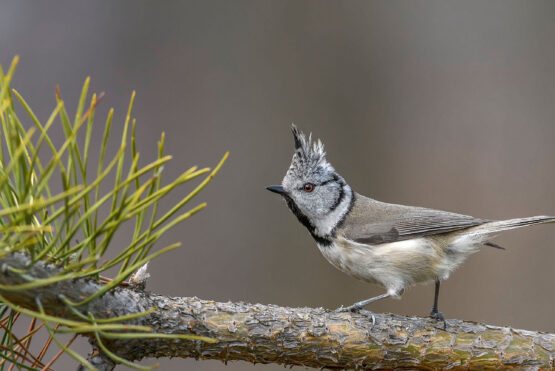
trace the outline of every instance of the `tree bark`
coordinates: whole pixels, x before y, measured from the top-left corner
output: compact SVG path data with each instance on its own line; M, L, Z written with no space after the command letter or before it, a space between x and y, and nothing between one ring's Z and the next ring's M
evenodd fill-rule
M551 369L554 365L555 334L513 329L457 320L447 320L445 330L442 322L426 318L408 317L390 314L375 314L375 325L367 315L352 313L343 313L317 308L291 308L269 305L238 303L224 303L190 297L167 297L127 287L120 287L79 308L85 314L90 311L97 318L105 318L144 311L153 307L158 308L151 315L127 323L146 325L161 333L198 335L218 339L217 343L169 339L103 339L111 351L129 360L139 360L145 357L175 357L205 359L218 359L222 361L240 360L256 363L273 363L323 368L422 369L449 368L479 369L488 368L518 368ZM35 297L39 297L48 314L77 319L59 298L61 294L73 301L78 301L102 287L93 279L76 279L22 292L1 289L0 294L12 302L27 308L37 310ZM11 271L9 267L22 269L28 266L29 258L22 254L12 254L0 260L0 285L13 285L26 282L21 276ZM36 278L47 278L58 272L59 268L39 262L28 270L27 275Z

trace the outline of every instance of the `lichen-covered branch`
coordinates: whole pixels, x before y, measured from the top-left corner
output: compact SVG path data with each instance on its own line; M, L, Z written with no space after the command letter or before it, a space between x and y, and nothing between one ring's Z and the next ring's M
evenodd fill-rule
M217 339L218 343L170 339L105 339L104 343L115 353L130 360L138 360L145 357L191 357L203 359L235 360L326 368L374 368L378 369L407 368L418 369L451 368L527 367L549 369L554 366L555 334L519 330L448 319L445 330L442 322L425 318L407 317L389 314L375 314L376 324L372 325L371 319L361 314L341 313L318 308L289 308L270 305L239 303L222 303L194 298L172 298L135 290L128 287L121 287L96 299L80 308L83 313L92 312L97 319L143 311L153 307L158 309L148 316L134 320L134 324L148 325L157 332L201 335ZM35 298L40 297L47 313L75 317L59 298L60 293L74 302L102 287L96 281L79 279L74 281L64 281L22 293L8 290L0 290L1 294L12 302L30 309L36 309ZM21 269L29 262L24 254L12 254L0 260L0 285L11 285L26 282L9 267ZM56 273L58 268L40 263L29 269L28 276L44 278Z

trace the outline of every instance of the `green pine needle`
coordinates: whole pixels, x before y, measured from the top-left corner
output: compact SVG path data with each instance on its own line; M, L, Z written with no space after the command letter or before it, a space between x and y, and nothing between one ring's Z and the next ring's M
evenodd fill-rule
M96 108L102 96L94 94L89 98L90 78L85 79L72 121L58 87L56 91L56 105L45 122L41 122L22 95L9 87L19 60L16 56L5 74L0 65L0 259L14 252L25 252L31 259L32 265L22 270L7 267L11 273L19 275L24 283L13 285L0 285L2 292L15 292L38 288L64 281L89 277L97 278L101 272L116 267L120 272L95 293L76 303L63 299L65 305L78 321L46 314L39 301L39 312L18 306L0 295L0 317L8 310L44 321L55 342L66 352L88 368L93 368L84 358L65 346L54 335L61 332L93 334L104 352L114 360L134 368L147 370L153 367L138 366L111 353L102 342L102 338L137 338L162 337L208 341L215 340L202 337L152 333L149 327L128 325L123 322L147 315L154 310L112 318L95 318L91 315L85 316L77 309L116 287L143 265L160 255L178 247L179 242L158 250L155 243L169 230L204 208L205 202L191 208L189 204L215 176L229 155L226 153L214 169L192 167L172 181L162 184L163 167L171 160L171 156L164 155L165 134L161 136L154 161L142 163L136 143L136 130L140 129L131 115L136 92L132 93L119 143L112 143L114 110L110 110L104 123L101 143L97 148L91 144L95 131ZM181 186L205 174L209 174L196 187L168 211L160 213L159 201ZM21 359L13 358L16 353L1 350L16 346L6 331L0 342L0 357L21 368L36 369ZM107 260L106 253L113 248L111 241L120 234L123 224L131 220L135 227L124 248L112 252ZM28 273L35 263L52 263L61 268L56 275L46 278L33 278ZM59 145L48 132L55 124L61 124L64 137ZM94 150L98 151L98 164L92 164L90 160ZM5 325L11 330L14 321L8 320ZM26 115L20 118L15 111Z

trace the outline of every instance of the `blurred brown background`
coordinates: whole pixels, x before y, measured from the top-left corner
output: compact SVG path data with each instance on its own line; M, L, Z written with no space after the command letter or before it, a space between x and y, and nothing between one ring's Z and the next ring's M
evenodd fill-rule
M16 53L22 57L14 84L44 121L54 105L54 85L59 84L72 113L84 78L90 74L94 92L106 91L96 122L101 123L109 107L116 107L115 132L120 132L131 89L138 91L134 113L138 123L138 145L144 161L154 158L155 144L162 130L167 133L167 152L175 158L165 169L170 179L191 165L213 166L227 149L232 153L229 162L196 201L207 200L208 208L169 234L164 242L184 241L183 247L152 262L149 289L158 293L214 299L333 308L381 293L381 289L349 278L326 263L308 234L277 196L266 191L264 186L280 182L292 156L291 122L325 141L329 160L357 191L383 201L431 207L495 219L555 213L555 3L548 1L385 2L379 1L98 1L92 2L3 0L0 6L0 61L6 67ZM496 240L506 251L487 248L472 257L441 287L440 308L446 316L534 330L555 331L554 306L555 227L551 225L508 232ZM426 316L432 305L433 285L409 289L400 301L388 300L372 305L371 310ZM162 370L207 370L278 369L270 366L173 359L160 361ZM76 363L66 357L57 367L72 370ZM187 187L177 192L167 206L187 192ZM89 349L83 341L78 349L85 354Z

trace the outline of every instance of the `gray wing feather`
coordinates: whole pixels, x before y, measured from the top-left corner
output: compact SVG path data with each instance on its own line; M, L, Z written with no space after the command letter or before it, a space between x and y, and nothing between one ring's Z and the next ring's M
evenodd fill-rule
M378 244L405 240L425 236L447 233L461 230L489 222L489 220L475 218L471 216L424 208L383 203L357 194L355 204L347 217L340 232L348 239L362 244Z

